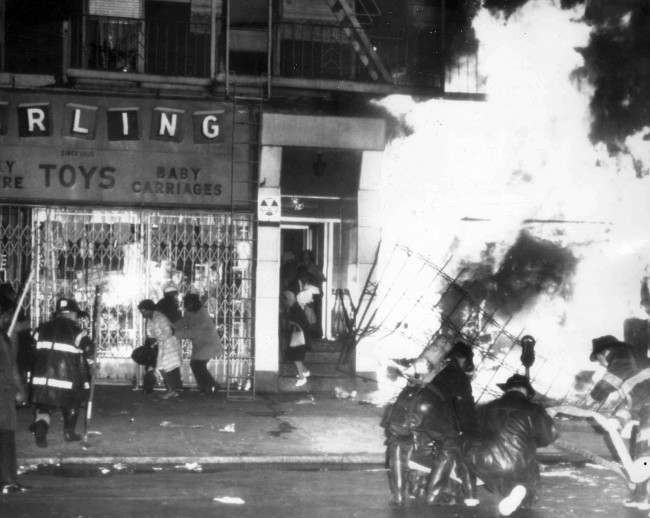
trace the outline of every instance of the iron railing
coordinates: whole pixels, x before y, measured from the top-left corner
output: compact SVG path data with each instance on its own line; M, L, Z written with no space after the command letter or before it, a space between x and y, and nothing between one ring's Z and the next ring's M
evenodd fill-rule
M181 295L193 290L201 296L221 336L224 354L211 364L213 375L223 384L235 372L243 387L253 377L253 276L254 268L253 245L253 221L251 213L213 212L209 213L47 208L34 208L31 217L22 217L13 207L6 217L6 251L25 255L35 272L35 281L31 291L30 314L33 328L51 316L56 298L63 296L73 297L97 324L96 344L101 367L99 378L113 382L130 382L137 371L130 357L132 350L143 342L143 327L137 304L143 298L160 299L163 285L171 279L178 285ZM190 343L183 344L183 379L190 384L194 381L189 367ZM12 264L21 264L13 256ZM95 304L98 291L100 300Z
M86 15L64 22L63 27L60 22L9 33L4 52L4 72L45 73L65 76L65 67L87 70L131 72L176 77L191 77L208 78L211 72L211 25L178 21ZM367 28L367 37L376 55L388 72L392 85L398 88L423 88L468 93L482 93L476 55L460 57L454 65L446 65L439 32L420 28L381 30ZM271 76L312 80L324 79L386 84L382 79L373 80L342 26L329 23L280 21L273 24ZM258 63L266 63L266 50L238 49L231 45L231 70L241 75L266 75L269 71ZM226 46L224 20L218 19L214 71L224 72Z

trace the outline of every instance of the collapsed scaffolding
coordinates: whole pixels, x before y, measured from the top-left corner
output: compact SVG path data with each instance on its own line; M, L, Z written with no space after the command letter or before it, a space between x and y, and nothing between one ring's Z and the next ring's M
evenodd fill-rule
M469 343L475 352L476 373L473 383L477 401L482 402L492 398L500 393L495 384L522 370L520 340L527 333L525 328L511 329L514 316L502 307L488 306L486 297L476 297L461 281L467 272L463 267L451 275L452 258L448 258L441 267L424 255L398 243L388 246L378 245L372 266L357 301L353 302L348 292L337 293L340 337L344 343L338 364L343 368L351 363L357 345L367 340L382 347L393 357L413 356L435 343L439 336L443 336ZM584 400L584 387L577 391L573 382L574 375L560 359L552 359L537 351L534 364L530 367L530 378L538 393L561 404L575 404Z

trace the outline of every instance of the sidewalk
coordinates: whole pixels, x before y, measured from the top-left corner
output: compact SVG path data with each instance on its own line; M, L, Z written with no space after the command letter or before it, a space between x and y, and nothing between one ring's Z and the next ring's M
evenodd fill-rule
M135 464L195 464L284 463L384 464L383 431L379 425L383 409L354 400L341 400L324 394L261 394L251 401L227 401L223 393L211 398L192 391L185 391L180 399L165 401L154 395L146 395L129 387L99 386L96 391L94 415L89 427L88 448L79 443L64 443L62 436L62 423L60 413L54 413L48 439L48 448L37 448L28 429L32 415L31 409L20 409L16 439L19 464L32 466L43 464L97 464L112 463ZM599 455L610 458L603 439L587 426L576 423L560 426L563 439ZM567 459L561 450L551 447L539 452L550 459ZM83 432L83 420L79 419L77 430Z

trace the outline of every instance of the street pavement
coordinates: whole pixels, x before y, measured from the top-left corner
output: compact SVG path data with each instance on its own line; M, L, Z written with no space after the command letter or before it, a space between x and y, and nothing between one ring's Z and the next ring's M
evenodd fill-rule
M390 506L386 474L383 469L290 469L279 467L245 465L234 469L225 469L209 472L185 473L171 469L145 473L108 473L95 476L58 476L31 472L21 476L22 482L31 486L32 490L24 494L0 496L0 517L108 518L145 517L166 518L217 516L231 518L417 518L494 518L498 516L496 496L479 487L480 506L473 508L458 506L428 506L410 501L406 507L397 509ZM590 518L599 517L637 518L646 517L648 513L625 509L621 504L628 491L620 478L592 465L580 467L564 464L543 465L538 498L531 510L516 512L512 518Z
M211 397L187 389L179 399L161 400L158 393L149 395L125 386L97 386L93 417L88 427L88 444L63 442L61 413L54 413L46 448L37 448L28 429L33 413L29 408L20 409L16 439L19 464L26 470L42 464L115 464L119 465L154 464L189 466L217 464L329 464L384 465L383 429L379 426L383 409L356 398L340 399L333 394L259 394L252 400L227 400L223 393ZM591 452L611 459L603 437L585 424L573 422L560 423L561 439ZM542 458L577 460L576 456L554 447L539 450ZM84 431L81 418L76 430Z

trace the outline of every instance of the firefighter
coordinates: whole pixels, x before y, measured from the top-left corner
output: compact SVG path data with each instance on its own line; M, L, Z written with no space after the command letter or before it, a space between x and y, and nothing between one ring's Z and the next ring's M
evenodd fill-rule
M478 433L478 424L471 384L471 377L474 371L473 354L471 346L458 340L447 354L444 368L429 382L428 387L431 391L439 395L449 408L449 421L446 431L441 438L441 449L436 452L438 458L427 487L427 502L434 503L448 487L452 473L456 473L461 481L463 501L468 506L475 506L479 503L476 497L476 485L468 470L463 457L463 450L466 443Z
M606 368L606 372L593 388L590 395L596 402L604 402L611 393L617 392L625 397L630 418L638 422L638 429L630 444L631 454L634 459L650 455L650 363L646 360L637 358L632 347L626 343L620 341L610 334L592 339L592 352L589 360L599 363ZM648 493L648 481L636 485L629 498L623 505L642 510L650 510L650 504Z
M51 413L60 408L63 415L63 435L65 441L81 441L81 436L74 431L82 403L87 399L90 374L89 361L94 351L94 344L77 322L80 309L74 299L62 298L57 301L54 316L51 320L41 324L34 335L36 346L34 364L30 382L30 401L35 407L35 418L29 429L33 432L37 447L47 447L47 435L50 424Z
M436 357L441 365L432 365L423 354L413 362L422 361L422 365L414 368L412 364L404 371L431 370L421 378L407 374L409 383L400 393L395 403L388 408L382 420L382 425L386 432L386 463L393 505L401 506L405 504L407 496L424 496L429 504L462 502L469 507L479 503L475 496L475 485L462 457L462 447L466 434L471 436L476 433L476 419L471 386L471 374L474 368L472 347L460 341L448 349L444 356ZM454 473L461 483L457 485L452 479Z
M482 479L488 489L499 494L503 497L499 504L500 515L509 516L521 505L528 506L533 502L537 485L539 481L539 468L536 458L536 449L550 444L557 436L553 421L542 406L532 401L535 391L525 375L515 374L504 383L497 384L504 394L479 409L479 420L481 427L480 437L468 449L466 458L473 473Z

